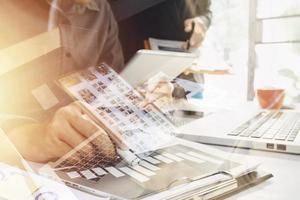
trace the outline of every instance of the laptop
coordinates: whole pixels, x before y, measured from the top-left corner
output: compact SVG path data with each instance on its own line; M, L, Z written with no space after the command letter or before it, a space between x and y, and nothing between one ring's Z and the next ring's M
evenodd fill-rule
M300 112L289 110L264 110L260 109L253 103L249 103L239 107L234 111L225 111L216 113L201 119L194 120L193 122L186 124L180 127L180 137L191 140L203 143L245 148L271 151L298 154L300 153L300 139L299 135L300 125Z

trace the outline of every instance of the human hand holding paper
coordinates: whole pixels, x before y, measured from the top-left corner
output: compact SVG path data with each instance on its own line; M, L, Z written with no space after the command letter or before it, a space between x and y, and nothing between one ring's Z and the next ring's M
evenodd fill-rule
M207 29L205 26L198 17L194 17L196 18L190 18L185 20L184 24L184 28L185 32L190 33L192 37L188 38L188 42L189 44L186 43L184 47L186 48L190 47L195 48L200 47L205 37Z

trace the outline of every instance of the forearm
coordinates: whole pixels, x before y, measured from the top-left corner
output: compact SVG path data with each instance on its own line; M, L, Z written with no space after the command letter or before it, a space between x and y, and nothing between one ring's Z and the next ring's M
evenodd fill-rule
M45 124L31 123L32 124L27 124L16 128L7 133L7 135L10 140L15 146L21 155L26 159L35 162L45 162L54 158L51 151L49 147L51 147L51 141L48 141L46 135L46 126Z

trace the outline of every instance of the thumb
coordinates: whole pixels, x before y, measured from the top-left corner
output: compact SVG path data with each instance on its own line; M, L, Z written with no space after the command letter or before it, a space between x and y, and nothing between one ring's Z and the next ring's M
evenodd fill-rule
M186 19L184 23L185 29L184 28L185 32L191 32L192 30L192 26L193 20L189 19L187 19L187 21Z

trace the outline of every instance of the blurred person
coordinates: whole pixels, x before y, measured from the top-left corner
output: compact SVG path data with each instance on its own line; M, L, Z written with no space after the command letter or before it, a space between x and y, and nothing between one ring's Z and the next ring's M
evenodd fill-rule
M156 23L152 23L153 30L151 33L152 37L156 37L164 39L176 40L183 41L190 39L190 44L193 49L199 47L204 39L206 32L210 25L211 21L210 0L168 0L156 9L152 15L151 13L147 20L151 21ZM193 22L195 26L191 34ZM188 37L191 35L191 38Z
M110 7L110 6L106 0L46 0L51 4L49 28L53 26L58 26L60 30L61 41L64 51L62 62L62 68L79 67L95 66L103 62L105 62L111 66L115 71L120 72L124 65L122 49L118 37L118 26Z
M190 48L196 48L201 46L202 42L211 23L212 14L210 8L211 0L166 0L124 21L119 22L120 32L120 36L126 61L131 58L138 49L143 49L143 41L151 37L160 39L184 41L190 40ZM193 22L195 25L194 30L191 34ZM144 2L140 2L140 6L142 6ZM188 47L186 43L184 47Z
M118 38L118 30L117 25L109 5L106 0L54 0L48 2L51 4L50 13L50 25L57 25L60 30L60 35L62 47L58 52L51 53L38 59L37 64L26 66L26 70L20 70L14 71L1 77L5 95L1 99L1 104L8 103L1 106L2 112L7 111L12 114L2 117L1 126L5 131L20 153L28 160L36 162L46 162L56 160L64 155L73 149L89 137L95 133L99 134L101 140L99 148L103 155L113 160L117 154L114 145L105 131L98 127L92 122L82 117L84 112L77 102L73 103L69 97L55 85L54 81L64 74L74 70L79 70L105 62L112 66L116 71L120 71L123 65L123 58L120 44ZM10 85L15 88L17 83L24 83L17 86L17 90L7 87ZM93 145L88 145L91 150Z

